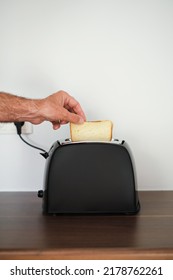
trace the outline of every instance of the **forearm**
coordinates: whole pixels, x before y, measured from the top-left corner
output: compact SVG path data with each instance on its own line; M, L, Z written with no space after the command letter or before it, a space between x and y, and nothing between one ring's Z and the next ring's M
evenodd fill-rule
M39 108L39 106L41 102L41 100L37 99L36 100L32 99L29 99L22 97L15 96L7 93L0 92L0 122L5 122L24 121L29 121L34 123L37 118L40 117Z
M84 113L79 103L71 96L67 93L63 91L59 91L45 98L39 99L32 99L16 96L6 93L0 92L0 122L19 122L26 121L30 122L34 124L39 124L44 121L48 121L52 123L54 129L58 129L61 124L65 124L69 122L78 123L83 123L86 118Z

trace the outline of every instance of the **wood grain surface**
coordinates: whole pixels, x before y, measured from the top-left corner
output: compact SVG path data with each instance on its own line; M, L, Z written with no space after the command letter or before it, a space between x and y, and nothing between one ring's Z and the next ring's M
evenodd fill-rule
M0 192L0 259L99 259L173 259L173 191L147 191L145 192L139 192L139 196L141 205L141 211L136 215L128 216L106 215L68 215L46 216L42 215L42 201L35 192Z

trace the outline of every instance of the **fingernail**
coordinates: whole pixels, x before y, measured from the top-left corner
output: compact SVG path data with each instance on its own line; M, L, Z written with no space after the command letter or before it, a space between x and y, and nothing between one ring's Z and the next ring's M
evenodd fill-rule
M80 117L79 120L79 124L80 124L84 123L84 119Z

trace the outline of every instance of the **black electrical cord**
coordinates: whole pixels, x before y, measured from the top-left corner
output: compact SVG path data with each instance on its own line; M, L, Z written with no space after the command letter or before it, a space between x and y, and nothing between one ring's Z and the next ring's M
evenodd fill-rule
M44 153L39 153L45 158L49 157L48 156L48 152L45 150L41 148L31 144L24 139L21 135L22 131L22 127L24 124L24 122L14 122L14 124L16 127L17 133L22 141L26 144L33 148L34 148L43 152Z

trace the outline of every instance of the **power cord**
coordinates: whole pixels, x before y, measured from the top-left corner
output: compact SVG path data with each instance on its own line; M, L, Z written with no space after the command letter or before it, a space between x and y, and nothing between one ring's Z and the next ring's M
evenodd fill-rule
M43 152L44 153L39 153L45 158L47 158L49 155L47 151L41 148L31 144L28 142L21 136L22 132L22 127L24 124L24 122L14 122L14 124L16 127L17 133L22 141L26 144L33 148L34 148Z

